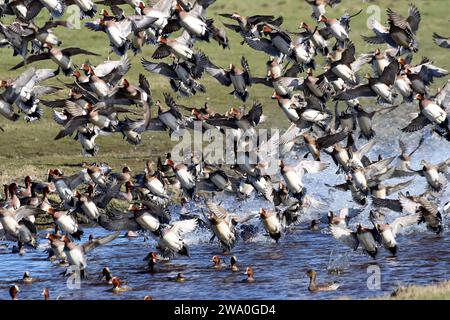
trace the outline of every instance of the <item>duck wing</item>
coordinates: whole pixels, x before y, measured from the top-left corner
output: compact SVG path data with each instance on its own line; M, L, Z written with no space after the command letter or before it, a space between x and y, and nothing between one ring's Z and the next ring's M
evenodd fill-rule
M150 72L158 74L165 76L169 78L178 79L178 76L171 66L165 63L154 63L149 61L142 57L141 62L144 68L145 69Z
M394 236L398 233L399 233L401 229L411 225L413 225L417 223L420 217L420 215L415 213L413 214L397 218L391 224L392 231L394 235Z
M389 86L394 84L396 77L400 70L400 65L399 63L395 58L383 71L381 75L378 80L384 83Z
M225 86L230 86L232 82L230 76L229 71L227 71L215 65L210 61L208 61L205 66L205 70L208 74L214 78L221 84Z
M226 219L228 215L228 211L226 209L214 202L210 199L209 199L205 201L206 206L212 215L219 219Z
M406 20L410 27L413 33L416 34L418 30L420 22L421 22L421 14L417 7L415 5L411 4L410 3L409 10L409 15L407 19Z
M160 44L154 52L151 57L154 59L162 59L169 56L171 54L170 47L165 44Z
M70 56L71 56L83 54L85 55L100 56L99 54L83 49L74 47L70 47L72 48L67 48L60 51L65 55Z
M386 195L390 195L407 187L412 184L412 183L414 180L414 178L407 181L386 187Z
M86 253L102 245L104 245L114 240L120 235L120 231L118 231L114 233L106 236L96 238L93 240L91 240L82 244L82 250Z
M441 36L439 34L435 33L433 33L433 38L435 43L439 46L445 48L450 48L450 38Z
M10 70L15 70L27 64L29 64L33 62L49 59L50 57L51 56L47 53L45 52L43 53L42 53L34 55L28 57L23 61L14 66L15 67L10 68Z
M138 231L142 229L138 223L131 217L127 215L123 214L117 214L111 217L105 214L101 214L98 221L100 225L107 230L112 231Z
M57 135L57 136L53 139L58 140L66 136L71 134L79 127L88 123L89 122L87 117L85 116L78 116L73 118L72 118L68 121L64 127Z
M352 249L355 250L357 249L359 245L359 241L356 235L356 233L347 228L343 228L338 226L332 225L331 224L330 229L331 233L334 238L339 241L346 245Z
M421 112L417 117L413 119L409 125L401 129L402 132L409 132L409 133L417 131L422 129L428 125L432 124L431 123L428 118L426 118Z
M366 85L361 85L352 89L346 90L334 97L335 102L336 101L343 100L350 100L355 99L361 97L376 97L377 95L371 88L369 84L364 84Z
M193 231L198 225L198 219L194 218L195 219L183 220L175 222L172 226L171 231L178 235L180 238L185 234Z
M271 56L275 57L279 57L281 54L279 50L273 45L271 41L265 38L251 37L245 37L245 42L254 50L263 52Z

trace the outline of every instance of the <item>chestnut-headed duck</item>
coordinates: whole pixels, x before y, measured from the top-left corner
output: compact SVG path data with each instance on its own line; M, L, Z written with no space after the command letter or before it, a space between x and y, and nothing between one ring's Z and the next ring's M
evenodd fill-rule
M132 290L131 288L127 286L123 286L122 283L121 279L117 277L113 277L111 280L113 287L111 290L113 293L117 293L124 292Z
M307 271L307 275L310 279L308 289L310 292L329 291L334 291L338 289L340 285L337 283L329 283L317 284L316 281L317 274L315 270L310 269Z
M156 271L155 268L156 264L158 260L158 256L156 252L150 252L146 257L144 260L148 260L148 264L149 270L152 274L153 273Z
M44 300L50 300L50 293L48 288L46 287L45 287L42 292L42 297L43 295Z
M64 243L62 240L62 235L58 233L52 234L54 233L47 233L46 237L45 238L49 240L50 244L50 248L48 249L49 259L51 260L55 259L59 259L61 263L65 263L67 258L65 253L64 250Z
M215 269L221 269L226 266L226 265L222 263L221 258L218 256L216 255L212 257L211 262L213 262L213 266L211 266Z
M254 275L254 271L252 267L250 265L249 267L247 267L245 272L244 274L248 277L242 281L244 282L251 283L255 282Z
M16 285L14 285L9 288L9 294L12 300L18 300L17 296L20 291L19 287Z

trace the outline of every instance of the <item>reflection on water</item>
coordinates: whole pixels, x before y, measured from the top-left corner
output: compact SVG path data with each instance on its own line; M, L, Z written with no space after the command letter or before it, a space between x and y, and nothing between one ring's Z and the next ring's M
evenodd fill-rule
M295 227L282 237L278 245L264 235L261 227L257 236L247 242L239 241L231 253L237 257L240 272L232 273L229 269L219 270L211 269L211 256L222 253L216 242L210 243L211 234L202 228L187 236L186 240L190 247L191 256L178 258L167 262L158 262L159 273L151 274L146 272L147 266L143 258L156 247L153 240L144 241L142 237L130 239L122 237L107 245L90 252L88 258L88 279L83 281L79 290L68 290L66 284L66 279L59 275L65 268L50 263L43 252L47 245L44 238L38 250L28 250L24 256L19 256L0 246L0 299L9 299L7 287L17 282L21 288L19 299L41 299L42 288L49 287L51 298L72 299L142 299L147 294L156 299L326 299L343 297L363 298L390 293L396 286L410 283L425 284L448 279L447 271L450 267L450 241L446 231L439 237L427 231L424 226L413 226L398 236L399 253L397 259L388 259L390 254L382 248L376 260L358 252L352 252L332 238L326 230L314 232L305 229L311 216L304 218L305 223ZM329 192L324 183L336 184L343 181L343 176L334 175L335 169L332 165L327 171L316 175L306 176L304 180L310 194L315 198L327 203L320 213L353 205L348 194L340 192ZM393 124L393 120L412 107L401 107L394 114L384 116L375 128L379 142L369 155L374 157L380 154L387 156L399 151L396 140L400 135L399 129L407 120ZM418 168L421 158L436 163L450 157L448 143L429 136L414 158L413 168ZM252 199L238 203L233 197L221 196L222 205L234 212L241 213L257 212L260 206L269 206L265 201ZM317 270L319 282L338 281L341 285L336 292L308 293L308 279L304 272L310 268ZM100 281L101 271L105 265L109 267L114 275L119 277L134 290L118 294L109 293L110 286ZM368 290L367 283L369 275L368 266L379 265L381 272L381 290ZM245 278L244 271L249 264L254 267L256 283L250 284L240 282ZM413 194L423 192L425 184L423 177L416 177L414 185L409 189ZM19 280L25 270L40 281L30 285L20 284ZM90 234L97 236L108 234L105 230L98 228L87 228L85 233L84 242ZM368 224L367 210L351 222L351 226L357 223ZM172 281L180 271L187 278L183 284ZM419 133L405 138L412 143L420 138ZM399 214L389 213L386 221L391 222ZM448 189L442 197L442 204L449 200ZM222 256L228 265L230 256ZM254 219L253 224L260 226L260 222ZM175 211L173 217L178 219Z

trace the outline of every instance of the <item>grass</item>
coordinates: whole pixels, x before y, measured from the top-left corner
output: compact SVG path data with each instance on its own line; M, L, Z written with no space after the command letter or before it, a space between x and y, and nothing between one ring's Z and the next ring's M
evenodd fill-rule
M126 164L132 168L141 170L146 159L153 158L166 153L172 144L167 133L147 133L143 135L142 144L138 146L133 146L123 141L119 134L97 138L101 150L96 158L88 159L81 157L80 144L67 138L57 141L52 140L60 128L51 119L51 111L46 108L44 118L36 123L27 123L22 119L14 124L0 116L0 125L7 132L0 132L0 183L8 182L12 178L29 174L36 178L43 178L47 169L51 167L59 167L68 172L76 171L83 161L104 161L116 168ZM238 12L244 15L261 14L275 14L283 15L285 22L283 26L288 30L295 31L301 21L312 23L311 9L305 2L296 0L257 0L251 1L219 0L209 8L209 16L215 19L215 24L219 26L225 19L218 16L217 13L228 12ZM449 52L433 44L431 35L434 31L447 36L448 31L447 2L432 0L416 2L423 16L418 37L421 48L414 61L418 61L423 56L429 56L437 65L450 69ZM376 5L380 7L381 21L385 22L385 10L388 6L406 16L409 1L405 0L356 1L342 0L341 4L333 9L328 8L328 16L338 17L346 11L353 13L363 9L362 13L353 19L351 37L356 45L359 54L376 48L363 42L360 36L372 34L366 26L368 6ZM239 44L241 40L238 34L227 30L231 45L231 50L223 50L215 43L200 43L196 46L205 52L216 64L225 67L230 63L239 64L241 55L247 56L253 76L263 76L265 72L265 62L268 58L262 53L253 51L248 46ZM109 43L106 34L88 30L82 26L81 30L56 29L56 34L63 40L62 48L71 47L81 47L99 53L102 57L88 57L91 63L98 64L109 56ZM184 104L201 106L207 99L212 108L218 111L224 111L232 106L239 106L240 102L230 95L231 88L221 86L206 74L201 81L207 88L207 93L181 99ZM131 58L133 65L127 77L132 83L137 83L139 73L144 73L150 81L155 99L162 99L163 92L171 92L167 79L144 71L140 63L141 56L150 59L154 46L146 46L143 52ZM255 84L250 90L251 95L246 107L251 106L253 100L258 100L263 103L264 112L269 118L267 126L287 127L288 123L274 101L270 99L272 93L271 89ZM7 78L19 75L25 68L13 72L7 71L21 60L17 57L12 57L12 49L5 48L0 50L0 78ZM48 61L34 64L38 67L54 68L54 64ZM37 25L42 25L48 16L46 12L40 14ZM76 56L73 61L80 66L85 60L85 56ZM67 82L73 80L60 75L61 80ZM320 73L322 60L318 60L319 66L316 72ZM63 90L59 96L67 95L67 90ZM2 23L11 22L7 16ZM118 59L116 55L110 54L111 59ZM55 79L49 84L59 84ZM129 14L129 7L123 6Z
M450 300L450 281L444 281L436 284L428 285L427 286L411 285L397 288L389 297L381 297L377 299L390 300Z

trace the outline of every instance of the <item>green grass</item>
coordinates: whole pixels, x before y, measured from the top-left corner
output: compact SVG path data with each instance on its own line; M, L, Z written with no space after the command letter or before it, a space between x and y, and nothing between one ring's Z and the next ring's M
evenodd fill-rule
M378 299L389 300L450 300L450 281L444 281L439 283L425 286L413 285L398 288L388 297L381 297Z
M172 144L167 133L144 133L142 145L133 146L125 142L119 134L99 138L100 151L98 157L91 159L81 157L80 144L67 138L57 141L52 140L60 128L51 119L51 111L46 108L44 120L31 124L21 120L12 124L0 116L0 125L6 132L0 132L0 179L2 183L14 177L30 174L37 178L42 178L49 167L59 167L70 172L76 170L76 165L86 161L105 161L114 167L120 167L126 163L134 169L142 169L145 160L166 153ZM238 12L244 15L261 14L275 14L283 15L285 21L283 25L287 30L296 31L301 20L313 24L310 7L304 1L294 0L219 0L209 8L209 16L215 19L215 24L219 26L225 19L218 16L217 13L228 12ZM427 56L440 66L450 69L449 51L438 47L433 43L431 35L435 32L445 35L449 34L448 27L448 1L427 1L416 2L422 14L422 21L419 32L420 50L414 61L420 60L422 56ZM385 21L385 10L388 6L406 16L409 0L356 1L342 0L341 4L333 9L328 8L327 16L338 17L346 11L354 13L362 8L363 12L352 21L351 39L355 42L359 54L375 49L375 47L364 43L360 36L372 34L365 25L369 16L366 12L368 5L378 5L381 9L381 21ZM248 46L239 44L241 40L239 35L227 30L231 45L231 50L223 50L214 42L209 44L199 43L198 48L204 51L216 64L225 67L230 63L239 64L241 55L247 56L253 76L263 76L265 72L265 62L268 58L262 53L253 51ZM106 34L90 31L83 27L81 30L56 29L56 34L63 40L62 48L75 46L98 52L102 57L88 57L91 63L98 64L107 58L109 53L109 42ZM223 111L233 106L241 106L240 102L230 95L231 88L221 86L207 74L201 81L207 88L207 94L198 94L194 97L181 99L182 104L201 106L207 99L212 108L218 111ZM141 56L150 59L155 47L147 45L141 54L132 57L132 67L126 78L136 84L139 73L144 73L150 81L155 99L162 99L163 92L171 92L167 79L144 71L140 63ZM258 100L263 103L264 112L268 117L268 125L286 128L288 123L275 101L269 99L272 93L271 89L256 84L250 90L251 94L246 106L250 107L253 100ZM24 68L11 72L7 70L19 62L20 58L12 56L12 49L0 49L0 78L14 77L25 70ZM54 64L49 61L35 64L39 67L47 67L54 68ZM47 18L47 13L41 13L38 20L38 25L42 25ZM76 64L81 65L87 57L77 55L74 60ZM322 60L320 58L317 73L321 73ZM68 82L73 80L60 75L61 80ZM112 52L111 59L119 59ZM64 96L68 90L64 90L60 96ZM58 81L50 81L52 85ZM2 20L8 22L8 17Z

